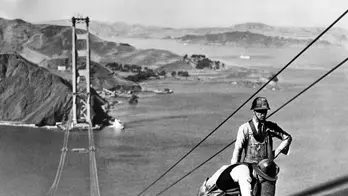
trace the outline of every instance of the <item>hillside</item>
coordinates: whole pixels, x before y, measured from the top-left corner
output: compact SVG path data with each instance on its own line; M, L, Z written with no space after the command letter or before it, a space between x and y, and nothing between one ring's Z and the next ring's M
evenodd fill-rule
M118 76L113 74L114 73L100 64L92 61L90 64L91 72L91 83L94 89L98 90L102 90L103 88L108 89L116 89L121 87L126 90L133 90L137 91L141 90L140 85L135 83L131 81L126 80ZM40 63L41 66L46 68L57 75L58 75L67 80L71 82L71 59L67 58L57 58L55 59L46 60ZM66 71L57 71L58 66L65 66ZM77 63L82 66L80 67L85 67L85 62L81 60Z
M299 39L287 38L276 36L277 37L268 36L262 35L264 34L252 33L247 31L245 32L236 31L230 32L215 34L199 35L187 35L182 37L176 38L178 40L182 42L189 43L193 43L215 45L231 45L239 47L280 47L297 46L301 46L306 45L312 41L312 39ZM319 41L316 45L330 45L329 41Z
M17 52L32 61L38 63L45 59L58 58L66 58L71 56L72 40L72 26L65 26L46 24L33 24L20 20L8 20L0 18L0 44L1 52ZM96 62L110 62L114 61L137 62L145 64L143 65L160 64L167 61L172 62L175 55L168 51L152 49L146 50L138 50L134 47L126 43L118 43L106 41L94 35L92 30L91 32L90 39L91 59ZM77 49L85 49L85 42L81 41L80 40L77 44ZM78 28L77 33L82 33L85 31ZM153 58L154 56L162 57L164 58ZM94 27L102 29L100 26ZM147 55L153 56L148 58ZM168 56L169 59L164 59Z
M143 50L138 50L121 55L117 57L113 57L109 59L106 57L100 62L110 62L114 61L121 62L125 64L132 64L145 66L149 67L156 68L161 65L171 63L176 61L182 58L181 56L165 50L153 49L145 49Z
M0 120L5 121L16 121L27 124L46 125L55 125L56 123L66 119L70 111L72 104L72 91L70 83L58 76L53 74L48 70L28 61L18 54L0 54L0 98L1 102L0 109ZM94 125L102 122L107 116L101 108L102 102L100 97L92 89L92 98L94 101L92 107L92 117Z
M72 47L72 28L67 26L58 26L51 25L40 28L40 33L33 35L23 46L35 51L36 51L49 57L65 57L69 55ZM120 44L112 42L105 41L97 37L92 34L90 37L90 42L91 54L93 59L101 59L105 56L112 55L118 55L129 52L135 51L134 47L127 44ZM78 41L76 47L78 49L82 49L86 48L86 44L82 41ZM77 30L77 33L85 33L85 31L81 30Z
M8 20L0 18L0 52L6 52L21 51L23 48L23 44L28 41L29 38L36 34L40 32L40 27L43 25L35 25L31 24L19 19L13 20Z
M191 63L186 62L183 60L177 60L179 61L175 61L171 63L160 66L160 67L157 69L161 71L162 70L166 71L168 73L174 71L180 70L184 71L196 69L193 67L197 66L195 64L193 65L189 64Z
M68 26L46 25L35 25L19 19L15 20L8 20L0 18L0 40L1 52L17 52L19 53L31 51L41 54L47 58L58 57L66 57L71 54L72 42L72 28ZM90 37L90 41L91 55L93 59L99 59L106 55L118 55L127 52L131 52L135 50L134 47L127 44L123 44L105 41L91 34ZM85 48L85 43L81 41L77 43L77 48L81 49ZM77 33L83 33L83 30L77 30Z

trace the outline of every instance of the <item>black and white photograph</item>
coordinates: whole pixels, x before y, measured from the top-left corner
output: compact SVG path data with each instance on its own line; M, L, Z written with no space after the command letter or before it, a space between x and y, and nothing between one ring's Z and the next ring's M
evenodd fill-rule
M348 0L95 0L0 0L0 196L315 196L348 196L348 191L348 39Z

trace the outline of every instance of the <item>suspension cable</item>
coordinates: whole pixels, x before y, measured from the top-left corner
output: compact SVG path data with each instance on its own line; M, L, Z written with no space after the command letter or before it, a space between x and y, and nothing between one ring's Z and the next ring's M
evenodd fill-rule
M54 196L56 191L59 184L60 179L62 174L66 159L66 155L68 150L67 145L68 147L68 142L70 130L69 128L65 128L64 131L64 137L63 146L61 150L61 155L58 167L55 178L49 190L48 195L49 196Z
M236 140L235 140L231 142L226 146L220 150L208 159L189 172L178 180L176 181L168 187L166 188L156 195L156 196L160 195L167 190L185 178L196 170L202 166L206 163L208 162L223 151L233 144Z
M264 88L274 79L282 72L300 56L330 29L342 18L348 13L347 9L343 14L338 17L335 21L320 34L313 40L299 53L289 62L279 71L272 77L262 86L251 96L241 105L229 116L221 123L211 132L197 144L187 153L181 158L172 166L159 177L152 183L137 195L138 196L139 196L146 191L156 183L170 171L184 159L192 152L209 137L215 132L226 122L236 113L247 103L258 93Z
M273 115L281 109L291 102L299 96L309 89L317 83L328 75L342 65L348 60L348 58L345 59L340 63L333 68L318 79L310 85L303 90L298 94L284 104L276 110L270 114L267 118L268 118Z
M90 175L90 195L93 196L100 196L100 190L98 177L95 153L94 134L92 128L92 124L93 123L89 122L88 132L89 146L89 157Z
M307 87L299 93L284 104L272 113L269 115L268 115L266 119L273 115L288 104L305 92L315 85L317 83L323 79L339 67L341 66L348 61L348 58L346 58L340 63L334 67L329 71L322 76ZM188 173L179 179L156 195L157 196L161 195L163 193L170 188L182 180L189 175L202 166L220 153L226 149L233 144L236 140L234 140L226 146L220 150L211 157L192 170Z

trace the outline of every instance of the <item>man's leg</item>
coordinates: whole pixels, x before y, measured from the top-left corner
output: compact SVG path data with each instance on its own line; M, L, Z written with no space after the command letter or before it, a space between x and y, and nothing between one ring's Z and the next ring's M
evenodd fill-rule
M250 172L248 166L244 165L239 165L232 169L232 170L230 173L231 176L234 181L239 183L240 189L242 196L252 196L252 188L251 184L252 180L250 174Z

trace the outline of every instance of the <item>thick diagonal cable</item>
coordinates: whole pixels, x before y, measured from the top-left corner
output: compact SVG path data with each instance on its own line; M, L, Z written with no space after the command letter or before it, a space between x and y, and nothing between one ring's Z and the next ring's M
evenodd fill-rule
M328 27L319 35L313 40L299 53L288 63L279 71L274 75L262 86L251 96L240 106L229 116L221 123L211 132L197 144L187 153L181 158L172 166L159 177L152 183L136 196L139 196L146 191L156 183L170 171L184 159L192 152L209 137L215 132L226 122L236 113L247 103L258 93L265 87L282 72L300 56L329 30L342 18L348 13L348 10L347 10L339 17Z
M308 90L312 87L317 83L323 79L335 70L347 62L348 58L347 58L333 68L322 76L307 87L299 93L284 104L272 113L266 117L268 118L273 115L281 109L287 105L302 94ZM212 156L202 163L195 168L179 179L166 188L156 195L157 196L161 195L163 193L167 190L172 187L185 178L199 168L212 159L226 149L233 144L236 140L234 140L226 146L220 150Z
M61 155L58 167L54 181L51 186L48 193L48 196L53 196L55 193L59 184L59 183L63 170L65 164L66 156L68 149L67 147L68 145L69 134L70 132L69 128L67 128L63 131L65 132L64 137L63 146L61 150Z
M346 59L345 59L340 63L334 67L329 71L319 78L314 82L310 85L295 96L280 107L269 115L267 118L268 118L273 115L281 109L291 102L299 96L305 92L310 88L320 81L335 70L344 64L348 59L347 57Z
M208 162L223 151L233 144L236 140L233 141L223 148L216 153L205 161L189 172L178 180L176 181L168 187L166 188L156 195L157 196L161 195L163 193L167 190L172 187L185 178L196 170L202 166L206 163Z
M92 128L92 123L89 123L88 133L89 145L89 157L90 175L90 196L100 196L100 191L99 182L96 162L95 153L94 134Z

